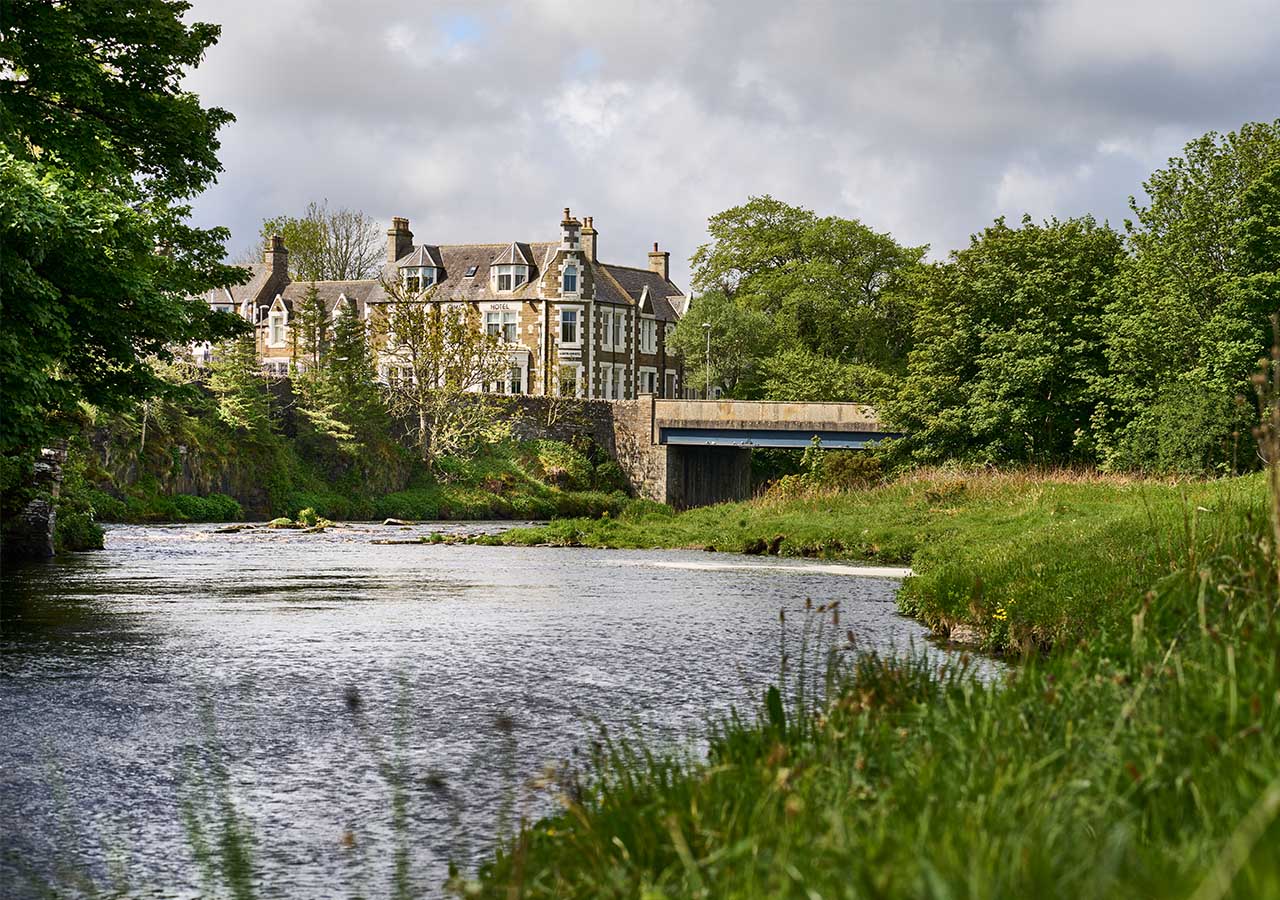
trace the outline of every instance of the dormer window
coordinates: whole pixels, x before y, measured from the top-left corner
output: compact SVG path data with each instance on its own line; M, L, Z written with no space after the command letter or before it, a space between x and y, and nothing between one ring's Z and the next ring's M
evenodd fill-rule
M529 266L514 264L505 264L491 267L491 282L494 289L500 292L512 291L518 288L529 280Z
M576 293L578 289L578 275L576 266L570 265L565 268L563 274L563 293Z
M419 266L417 267L404 267L400 269L403 287L409 294L415 294L427 289L437 283L439 270L435 267L427 266Z

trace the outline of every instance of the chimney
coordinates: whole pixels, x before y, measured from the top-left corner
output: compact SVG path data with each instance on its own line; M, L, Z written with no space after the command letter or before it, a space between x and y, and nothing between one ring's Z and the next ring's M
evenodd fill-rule
M264 261L268 266L274 276L288 277L288 251L280 234L273 234L265 249Z
M585 217L581 235L583 251L591 262L598 262L597 247L597 232L593 226L593 217Z
M562 239L561 249L568 250L580 250L579 244L581 223L570 215L570 210L567 206L563 212L563 218L561 223Z
M392 263L412 251L413 247L413 235L409 228L409 219L395 216L392 220L392 226L387 233L388 239L387 262Z
M659 250L658 242L653 243L653 250L648 254L649 262L649 269L661 275L664 280L669 280L669 252Z

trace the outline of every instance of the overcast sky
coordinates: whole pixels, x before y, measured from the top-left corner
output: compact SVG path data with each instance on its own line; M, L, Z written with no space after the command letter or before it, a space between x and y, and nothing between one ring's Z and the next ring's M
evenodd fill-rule
M230 226L233 252L252 245L263 217L299 213L311 198L361 209L383 222L406 215L419 243L555 239L561 209L594 216L603 260L643 266L653 240L672 252L673 278L687 287L688 257L703 240L708 216L760 194L861 221L943 256L998 215L1069 216L1090 212L1119 226L1144 178L1195 135L1280 116L1280 19L1276 0L1075 0L959 2L936 0L789 3L597 0L457 3L371 0L196 0L190 17L222 24L222 39L187 82L207 103L228 108L239 120L223 132L221 181L195 203L198 224Z

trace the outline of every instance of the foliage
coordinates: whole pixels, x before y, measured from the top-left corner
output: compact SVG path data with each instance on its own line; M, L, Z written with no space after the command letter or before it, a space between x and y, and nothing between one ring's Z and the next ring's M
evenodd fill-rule
M827 217L762 196L711 217L707 227L712 240L698 249L693 258L693 287L705 292L677 329L675 339L687 362L687 382L699 385L705 378L691 362L706 354L700 323L712 322L712 378L734 396L750 396L757 391L762 374L765 394L780 395L795 385L775 384L763 360L795 349L839 363L854 363L889 372L900 370L913 340L910 325L913 296L898 287L903 275L918 264L927 248L908 248L854 220Z
M244 335L220 346L215 359L211 364L210 388L217 399L217 414L225 424L259 442L267 440L272 431L268 393L263 388L263 380L253 335Z
M1025 216L1019 228L1010 228L1001 218L973 239L969 248L953 253L949 262L920 268L910 283L918 298L915 343L899 393L885 408L890 421L911 433L901 448L922 460L962 459L990 463L1035 462L1043 464L1092 461L1093 451L1087 435L1095 403L1092 387L1105 368L1100 293L1106 289L1122 248L1118 234L1088 217L1037 225Z
M766 384L763 399L775 401L806 402L855 402L876 406L887 403L893 396L896 385L895 377L875 367L863 364L842 362L801 346L782 351L763 361L761 368Z
M685 366L685 385L701 392L707 388L707 332L702 323L710 323L710 377L712 385L721 387L727 396L738 398L754 396L758 391L762 362L772 351L778 340L773 318L763 312L736 303L719 290L696 296L687 315L681 318L668 340L670 349L682 356Z
M1212 132L1188 144L1183 154L1145 183L1149 205L1132 204L1139 223L1130 226L1129 241L1132 251L1117 277L1104 320L1107 371L1096 383L1098 406L1093 422L1103 461L1109 468L1230 472L1252 461L1251 425L1256 421L1251 402L1236 399L1250 396L1246 381L1271 340L1268 318L1280 305L1280 257L1274 236L1280 227L1280 204L1276 200L1280 158L1280 122L1250 124L1223 138ZM1193 430L1187 424L1188 412L1200 427ZM1198 396L1202 405L1190 411Z
M312 201L301 217L279 216L264 220L260 230L260 246L267 244L273 235L281 235L289 252L290 276L295 280L309 281L365 279L378 276L384 248L383 239L374 220L362 212L346 208L330 209L326 200L319 203Z
M242 271L221 264L226 229L199 230L186 224L187 200L201 191L219 172L217 130L233 118L224 110L202 107L196 96L181 89L181 77L218 38L217 26L182 21L188 5L160 0L135 0L110 6L10 0L0 23L0 54L7 62L0 76L0 298L0 390L8 405L0 429L0 452L8 454L41 446L74 430L76 405L84 400L104 409L121 409L157 387L148 359L167 356L169 345L224 338L241 326L235 318L214 312L196 294L240 280Z
M430 467L438 457L474 450L478 444L495 442L505 437L510 428L501 417L498 404L486 394L476 392L485 384L502 380L510 363L498 336L488 334L480 325L478 312L470 306L432 302L433 288L413 293L398 280L384 279L382 285L389 301L375 310L370 323L389 360L388 394L393 413L417 418L417 442L422 461Z
M565 790L565 811L529 826L481 870L480 896L687 896L713 888L721 896L1055 896L1264 897L1280 891L1280 866L1272 849L1280 839L1280 673L1273 653L1280 636L1276 559L1262 477L1198 485L1185 498L1176 487L1076 477L968 477L962 482L931 478L897 485L835 507L826 522L856 541L859 522L849 516L858 499L873 503L885 528L905 497L920 540L913 564L921 574L907 583L916 602L936 607L951 588L999 622L1024 621L1021 601L1046 601L1039 614L1068 620L1052 654L1032 654L1000 673L976 674L969 658L943 663L920 647L889 659L860 650L855 622L843 641L840 603L823 600L799 625L812 650L829 668L788 665L749 716L732 714L712 726L705 760L612 738L597 749L588 775ZM1062 587L1094 585L1095 601L1084 605ZM818 508L791 502L798 523L816 518ZM681 531L688 512L665 524ZM934 509L931 525L917 516Z

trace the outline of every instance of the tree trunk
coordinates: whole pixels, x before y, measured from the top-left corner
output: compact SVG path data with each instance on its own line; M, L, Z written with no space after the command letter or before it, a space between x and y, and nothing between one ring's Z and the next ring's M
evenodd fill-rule
M426 412L424 408L419 407L418 414L418 442L422 460L429 465L430 461L429 446L429 441Z

